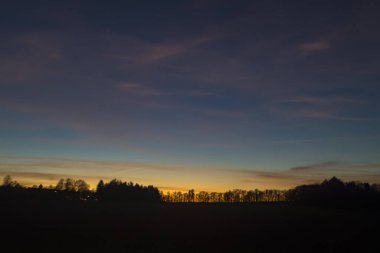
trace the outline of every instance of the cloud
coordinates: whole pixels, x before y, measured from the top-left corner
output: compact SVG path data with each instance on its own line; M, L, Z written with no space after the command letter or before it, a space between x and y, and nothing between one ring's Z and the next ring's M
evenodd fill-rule
M219 177L224 168L218 167L195 165L181 165L175 164L153 163L126 160L122 161L84 160L69 159L54 157L33 157L11 156L0 156L0 175L10 174L22 184L38 184L42 182L45 184L55 184L57 179L64 177L81 178L87 181L94 188L99 179L106 179L117 178L122 180L138 182L147 185L163 185L171 189L185 188L210 189L223 187L224 183L228 178Z
M286 189L301 184L321 181L335 176L350 181L362 181L374 183L380 183L380 163L354 163L330 161L294 167L284 170L267 170L254 168L248 169L231 168L218 166L190 165L183 165L126 161L77 160L73 159L41 157L0 156L0 175L10 174L22 183L29 185L43 183L44 185L55 184L58 179L67 177L80 178L88 181L94 188L99 179L109 180L113 178L141 183L147 185L151 184L161 186L163 190L184 190L188 189L220 191L237 188L248 189L262 189L271 188Z
M322 170L334 167L341 165L341 163L335 162L322 162L324 163L320 163L304 166L294 167L290 168L290 171L297 172L301 172L313 170Z
M61 62L64 58L61 39L58 33L41 31L36 31L32 32L19 34L13 36L5 37L0 43L1 50L0 51L0 81L13 83L34 80L44 78L56 72L55 66Z
M149 64L169 58L181 55L185 53L192 48L203 43L207 41L208 40L204 40L194 39L196 40L177 42L165 42L160 44L154 45L148 48L146 48L145 52L143 52L139 61L144 64Z
M310 118L321 119L335 119L336 117L337 116L332 113L327 111L317 110L297 110L295 111L290 113L291 116L296 117Z
M239 181L243 184L264 186L284 189L293 187L302 184L313 183L317 183L335 176L346 181L358 181L374 183L380 183L380 163L354 163L330 161L306 165L304 165L290 168L286 170L269 171L259 170L245 170L247 169L230 170L230 172L236 175L239 174L243 176Z
M301 44L300 43L299 48L303 51L309 52L322 51L326 50L330 48L330 44L327 41L321 40L317 41L315 41Z
M48 167L60 168L61 169L66 169L69 171L74 171L78 168L94 171L101 172L103 171L103 168L107 167L111 168L115 171L119 171L138 170L142 169L147 170L162 170L171 171L176 169L177 167L173 165L164 165L144 163L139 162L123 161L114 161L92 160L80 160L63 158L51 157L31 157L9 156L0 156L1 163L0 168L5 168L8 166L15 166L13 165L22 166L34 166L35 168L48 169Z
M368 113L369 105L369 101L357 98L344 96L296 96L288 98L275 99L273 111L284 116L294 118L301 118L318 119L329 120L352 121L377 121L380 119L376 117L363 117L362 115ZM361 113L359 115L359 109Z
M355 104L364 102L361 100L352 98L344 97L325 97L305 96L300 96L298 97L290 98L282 101L287 103L291 103L310 104L324 105L328 104L347 103Z
M330 120L351 121L379 121L380 119L378 118L371 118L357 117L341 115L335 112L333 112L329 109L311 109L295 108L297 109L290 110L280 111L280 114L293 118L306 118L313 119Z
M157 89L152 88L148 86L140 84L141 83L125 83L123 84L117 85L117 88L122 91L129 95L146 96L160 96L167 95L167 93L165 93Z
M336 176L345 180L352 181L362 181L376 183L380 182L380 163L355 163L343 162L330 161L302 166L293 167L289 169L288 173L304 177L324 179Z
M243 49L239 49L237 53L233 55L228 54L222 51L210 49L210 45L221 43L225 43L224 40L234 36L229 33L220 33L206 35L202 33L184 37L178 36L164 40L165 41L152 42L136 38L115 37L115 40L124 41L118 46L110 46L103 55L116 69L125 72L131 72L144 77L144 80L148 79L151 83L159 81L173 82L173 78L183 88L195 84L204 83L218 87L223 86L235 89L252 90L258 87L267 89L268 83L261 80L257 77L258 73L253 73L249 60ZM189 96L209 96L209 93L203 93L195 92ZM185 82L178 82L178 78Z
M220 95L217 94L212 92L202 91L191 91L193 92L189 92L187 95L191 97L215 97Z
M125 38L124 41L129 44L129 48L133 48L135 50L125 50L125 45L122 47L110 50L105 56L116 59L129 61L135 65L140 65L161 64L161 61L167 59L181 56L193 49L206 43L228 36L227 34L217 33L211 34L201 34L189 36L182 38L174 38L159 42L153 43L149 41L136 38Z
M208 115L213 116L229 118L234 118L238 119L239 118L247 118L251 116L251 114L241 111L224 110L216 109L205 109L203 112Z
M380 136L374 135L369 135L365 136L360 136L340 137L327 137L323 138L319 137L318 138L300 139L291 139L278 141L274 141L274 143L279 144L283 144L302 143L312 142L331 141L345 142L350 141L359 141L376 140L380 138Z
M51 157L32 157L10 156L0 156L0 175L10 174L17 180L24 184L37 184L41 183L48 184L55 184L57 179L69 177L83 179L87 181L94 187L99 179L109 179L116 178L129 181L137 181L144 184L171 183L171 175L175 174L179 171L187 171L192 170L192 167L183 167L175 165L171 165L152 163L129 161L113 161L91 160L81 160ZM162 175L167 178L166 180L156 179L157 175Z

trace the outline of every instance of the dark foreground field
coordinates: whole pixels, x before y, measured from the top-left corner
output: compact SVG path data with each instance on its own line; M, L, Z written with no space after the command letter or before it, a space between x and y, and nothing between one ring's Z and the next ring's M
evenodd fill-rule
M5 252L82 252L380 252L380 212L375 210L348 210L326 209L296 206L284 203L240 204L167 204L131 205L67 203L35 203L13 204L2 202L0 221L2 231L0 251Z

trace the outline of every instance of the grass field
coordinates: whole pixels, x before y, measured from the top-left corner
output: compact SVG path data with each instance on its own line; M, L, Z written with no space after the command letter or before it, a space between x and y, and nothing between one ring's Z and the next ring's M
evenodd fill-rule
M33 250L55 252L379 252L380 224L380 212L375 210L356 210L326 209L297 206L284 203L234 204L160 204L138 205L69 203L42 203L17 204L3 203L1 210L2 248L14 252L29 252Z

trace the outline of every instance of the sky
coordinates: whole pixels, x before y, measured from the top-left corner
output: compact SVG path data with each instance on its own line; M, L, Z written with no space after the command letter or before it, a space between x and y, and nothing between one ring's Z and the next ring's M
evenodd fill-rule
M348 180L380 183L380 31L380 1L319 0L291 1L141 1L3 1L0 12L0 177L8 174L23 184L55 184L62 177L83 178L94 187L99 179L110 180L114 178L157 186L162 190L209 190L287 188L300 184L316 182L335 176Z

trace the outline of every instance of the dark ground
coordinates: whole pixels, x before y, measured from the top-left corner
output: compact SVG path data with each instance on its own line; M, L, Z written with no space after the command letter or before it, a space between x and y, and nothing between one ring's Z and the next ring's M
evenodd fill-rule
M145 204L133 205L65 202L57 203L42 203L34 202L13 204L2 201L0 214L1 236L0 252L91 252L380 252L380 212L376 210L348 210L305 207L282 203L236 204Z

